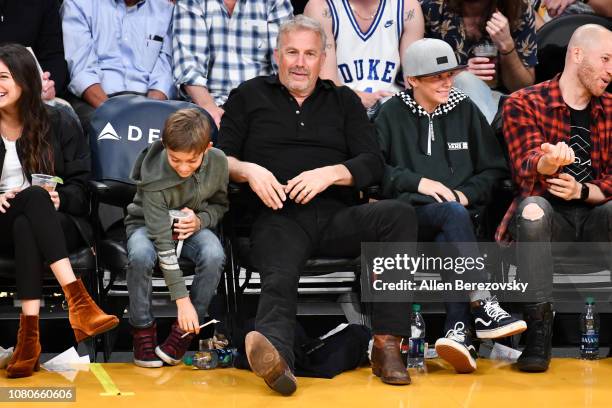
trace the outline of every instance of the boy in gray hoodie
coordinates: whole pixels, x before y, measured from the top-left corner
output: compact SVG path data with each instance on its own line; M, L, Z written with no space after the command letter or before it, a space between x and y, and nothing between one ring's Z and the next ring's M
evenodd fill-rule
M198 109L182 109L169 116L165 124L161 140L155 142L141 153L135 163L131 177L137 184L137 192L127 211L126 223L128 258L127 283L130 301L130 322L133 328L134 364L143 367L161 367L164 362L171 365L178 364L199 330L199 326L207 314L207 308L216 290L224 264L224 250L214 231L229 206L227 194L228 176L227 160L223 152L212 147L210 122ZM177 306L177 319L172 326L170 334L163 344L157 346L155 321L151 311L153 270L157 260L171 295ZM188 292L178 261L175 239L184 242L180 256L191 260L196 266L190 293ZM189 215L173 225L169 214L169 210L179 210Z

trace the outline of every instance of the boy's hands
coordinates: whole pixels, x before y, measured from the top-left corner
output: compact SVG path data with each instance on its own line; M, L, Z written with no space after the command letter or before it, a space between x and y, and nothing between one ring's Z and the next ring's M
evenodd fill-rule
M452 201L456 201L455 196L451 190L443 184L437 181L429 179L423 177L420 181L418 187L418 192L421 194L433 197L437 202Z
M200 329L199 326L200 326L196 310L195 309L188 296L181 298L176 300L177 308L177 318L179 326L184 332L189 332L199 334Z
M200 230L201 224L199 217L191 209L184 207L181 211L189 213L189 217L181 220L175 224L174 231L179 234L178 237L179 240L183 240L188 238L196 232Z

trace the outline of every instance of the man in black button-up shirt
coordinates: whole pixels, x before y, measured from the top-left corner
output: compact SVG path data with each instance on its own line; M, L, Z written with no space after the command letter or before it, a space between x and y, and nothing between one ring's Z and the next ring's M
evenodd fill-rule
M230 94L220 126L219 146L228 156L230 177L234 182L248 183L258 198L254 197L256 216L251 235L251 261L261 274L262 288L256 320L256 331L249 333L246 339L247 354L251 367L271 388L284 395L294 393L297 384L291 372L294 364L293 343L299 274L308 258L314 255L333 257L359 257L361 242L411 242L416 240L416 225L414 211L409 205L391 200L352 206L356 190L380 182L383 170L383 163L374 132L358 97L348 87L336 87L332 82L318 79L324 57L325 35L317 21L300 15L281 27L275 57L279 66L278 76L260 77L245 82ZM400 356L398 336L409 336L409 307L398 303L373 303L374 347L372 357L373 371L386 383L409 384L410 379Z

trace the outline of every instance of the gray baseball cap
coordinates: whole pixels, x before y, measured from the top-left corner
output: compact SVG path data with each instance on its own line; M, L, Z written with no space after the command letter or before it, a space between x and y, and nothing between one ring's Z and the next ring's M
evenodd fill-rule
M405 50L402 61L403 72L404 76L416 77L434 75L450 71L464 69L468 65L458 65L456 57L450 45L444 41L438 39L424 38L414 42Z

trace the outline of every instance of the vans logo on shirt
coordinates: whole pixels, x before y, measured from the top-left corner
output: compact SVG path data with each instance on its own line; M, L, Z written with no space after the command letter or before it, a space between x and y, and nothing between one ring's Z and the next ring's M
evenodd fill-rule
M121 138L117 133L109 121L102 130L99 135L97 139L98 140L121 140Z
M467 150L468 148L468 142L455 142L449 143L451 142L447 143L449 152L450 151L463 150Z

